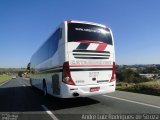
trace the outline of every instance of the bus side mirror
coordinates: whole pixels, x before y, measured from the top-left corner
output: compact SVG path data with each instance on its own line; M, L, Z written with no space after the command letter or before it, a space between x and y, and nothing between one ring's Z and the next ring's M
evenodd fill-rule
M27 68L28 71L30 71L30 67L31 63L28 63Z

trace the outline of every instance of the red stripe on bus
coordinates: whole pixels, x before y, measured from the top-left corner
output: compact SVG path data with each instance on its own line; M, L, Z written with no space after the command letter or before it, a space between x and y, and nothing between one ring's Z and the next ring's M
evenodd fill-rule
M104 51L107 46L108 45L104 43L100 43L96 49L98 51Z

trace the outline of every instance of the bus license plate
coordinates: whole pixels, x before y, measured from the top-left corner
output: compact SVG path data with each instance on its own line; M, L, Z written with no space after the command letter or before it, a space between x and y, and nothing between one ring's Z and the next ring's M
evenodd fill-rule
M100 87L92 87L94 88L90 88L90 92L92 92L99 91Z

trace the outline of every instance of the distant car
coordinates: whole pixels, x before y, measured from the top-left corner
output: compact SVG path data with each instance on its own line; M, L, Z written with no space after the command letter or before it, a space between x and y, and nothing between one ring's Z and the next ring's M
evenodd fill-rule
M16 76L13 76L12 79L16 79Z

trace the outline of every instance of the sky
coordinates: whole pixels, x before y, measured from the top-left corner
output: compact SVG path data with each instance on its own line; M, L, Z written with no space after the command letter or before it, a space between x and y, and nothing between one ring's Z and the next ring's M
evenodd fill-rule
M112 30L114 36L116 57L116 63L121 65L142 64L160 64L160 4L160 0L0 0L0 68L17 68L26 67L29 62L32 55L39 47L51 34L60 23L66 20L76 20L89 21L103 24L109 26Z

